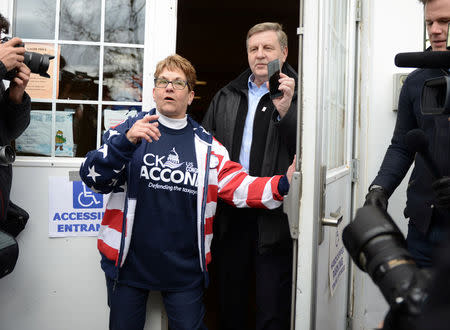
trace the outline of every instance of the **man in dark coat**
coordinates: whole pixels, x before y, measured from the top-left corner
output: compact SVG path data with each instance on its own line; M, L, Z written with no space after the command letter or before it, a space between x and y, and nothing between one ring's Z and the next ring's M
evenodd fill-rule
M295 154L297 112L296 73L290 65L285 63L287 55L287 37L279 23L260 23L251 28L247 35L247 48L249 68L223 88L218 91L211 103L203 121L203 126L209 131L229 150L231 159L241 163L251 175L261 175L268 176L285 173ZM256 301L256 329L270 329L283 330L289 328L292 272L292 245L287 218L280 208L272 211L262 210L239 210L228 207L219 201L217 216L214 229L213 253L218 274L216 280L219 292L219 320L221 329L247 329L249 310L249 288L256 284L256 297L250 297ZM282 96L271 100L267 86L268 76L267 63L278 58L282 66L279 82Z
M418 69L411 73L405 81L400 95L397 120L391 144L388 148L379 172L369 188L369 192L366 197L366 204L377 205L386 210L387 206L387 200L403 179L412 163L416 162L410 179L407 191L407 203L404 213L409 220L407 240L408 249L420 267L430 267L432 263L432 249L445 239L445 229L446 223L450 223L450 213L448 209L450 202L445 192L450 190L450 115L423 115L421 111L421 93L424 82L428 79L448 75L448 68L440 69ZM450 0L421 0L425 7L425 19L432 51L446 51L448 22L450 18ZM429 151L442 177L436 178L430 171L421 155L411 151L406 144L405 137L408 132L417 128L422 129L429 142Z
M0 147L8 145L15 139L21 135L28 125L30 120L30 111L31 107L30 98L25 91L27 85L30 77L30 69L23 63L25 50L25 47L16 47L23 42L18 38L14 38L6 42L0 44ZM12 168L11 164L4 164L0 163L0 221L4 221L8 206L12 180ZM9 23L0 13L0 33L8 33ZM11 70L15 70L15 76L11 80L9 88L5 90L5 87L2 81L5 77L7 73L11 74Z

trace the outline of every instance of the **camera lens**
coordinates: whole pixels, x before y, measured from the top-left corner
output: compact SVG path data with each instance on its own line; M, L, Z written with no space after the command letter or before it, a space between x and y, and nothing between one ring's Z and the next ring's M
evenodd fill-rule
M402 296L404 290L408 289L412 282L412 278L417 270L417 268L410 254L407 250L405 241L403 235L389 215L380 209L374 206L366 206L359 209L353 222L346 227L343 232L343 242L353 260L360 269L368 273L374 282L380 289L389 304L394 304L397 297Z
M53 56L44 54L44 55L34 52L25 52L24 57L24 64L25 64L30 68L31 72L41 75L41 76L49 78L50 77L47 73L50 61L55 57Z
M0 149L0 164L4 164L5 165L13 163L15 159L15 152L13 148L11 146L7 145L8 146L1 146Z

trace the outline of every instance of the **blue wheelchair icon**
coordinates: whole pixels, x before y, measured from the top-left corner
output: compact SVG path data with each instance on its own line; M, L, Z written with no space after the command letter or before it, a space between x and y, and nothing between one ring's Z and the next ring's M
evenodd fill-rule
M83 182L79 181L73 181L73 209L88 208L103 208L103 195L101 194L95 193L86 186Z

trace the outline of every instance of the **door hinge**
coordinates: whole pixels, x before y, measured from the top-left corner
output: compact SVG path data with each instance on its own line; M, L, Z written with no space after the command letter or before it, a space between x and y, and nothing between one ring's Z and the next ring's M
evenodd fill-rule
M360 166L359 161L358 159L352 159L351 164L352 182L354 183L358 182L359 178L359 170Z
M287 214L288 218L289 227L292 239L298 239L299 235L299 227L300 205L302 177L300 172L294 172L291 181L290 188L288 194L284 198L283 207L283 211Z
M362 1L360 0L356 0L356 5L355 3L356 8L355 15L355 21L357 22L361 22L362 18Z

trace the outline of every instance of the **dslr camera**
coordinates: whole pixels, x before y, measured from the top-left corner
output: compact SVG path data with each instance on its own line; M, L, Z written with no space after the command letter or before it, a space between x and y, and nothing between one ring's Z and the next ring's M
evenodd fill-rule
M24 54L24 59L23 63L30 69L32 73L38 74L43 77L50 78L47 72L49 65L50 61L55 57L51 55L42 54L34 52L27 52L27 50ZM8 72L4 79L11 80L15 77L17 73L16 68ZM12 39L8 37L3 37L5 38L0 39L0 43L4 43ZM26 45L22 44L18 44L14 47L23 47Z
M417 267L412 257L406 248L406 242L400 230L387 212L375 206L367 205L357 210L355 218L343 231L343 242L352 259L361 270L368 273L373 281L377 285L390 307L390 311L385 320L384 329L409 330L415 329L417 320L421 315L423 307L429 296L429 290L433 276L432 269L421 269Z

